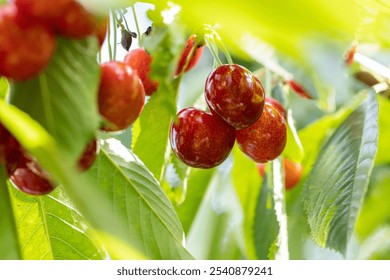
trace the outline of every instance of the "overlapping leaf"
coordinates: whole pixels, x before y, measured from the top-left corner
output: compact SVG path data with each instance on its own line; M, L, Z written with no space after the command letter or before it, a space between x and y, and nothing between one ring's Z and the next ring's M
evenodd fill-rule
M28 114L42 125L54 138L61 149L73 159L78 157L81 153L86 145L94 136L99 124L99 118L97 110L97 91L99 75L99 68L96 61L97 43L94 38L79 41L60 39L57 40L57 49L54 58L48 67L42 74L37 77L24 82L12 83L10 95L10 102Z
M130 238L137 249L151 259L191 259L191 256L182 245L183 239L183 230L172 205L166 197L156 179L137 157L123 146L116 140L112 139L103 142L100 155L94 167L90 170L88 175L96 187L104 191L106 197L110 202L116 215L121 218Z
M366 189L376 153L378 137L378 106L376 97L371 91L367 98L340 126L323 147L306 182L304 194L304 203L313 237L319 245L335 249L346 255L348 243L352 235L357 217Z

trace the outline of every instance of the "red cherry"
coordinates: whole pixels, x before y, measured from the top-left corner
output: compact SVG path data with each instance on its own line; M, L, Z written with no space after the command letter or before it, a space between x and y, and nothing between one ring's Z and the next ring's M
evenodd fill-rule
M239 148L249 157L256 162L263 163L274 159L282 153L285 147L287 138L287 128L285 119L283 117L275 107L269 103L265 103L264 110L260 118L251 126L245 129L236 131L236 137Z
M244 129L257 121L263 110L265 99L264 90L259 80L248 70L241 66L234 64L229 65L221 65L211 72L207 78L205 86L205 96L208 106L226 122L233 127L237 129Z
M183 162L189 166L197 168L212 168L222 163L228 156L235 142L235 138L234 129L209 113L190 107L182 110L178 113L176 122L172 122L170 129L170 142L173 151Z
M71 1L63 10L61 15L52 19L51 22L56 32L61 35L65 37L77 39L81 39L94 34L97 34L100 28L98 20L83 7L79 2L75 1Z
M54 190L55 186L49 181L47 173L42 169L36 161L29 157L14 137L9 137L6 147L6 161L7 171L10 177L12 183L20 190L28 194L33 195L43 195L48 193Z
M56 16L60 16L63 10L69 3L74 0L55 0L57 1L49 0L13 0L18 9L24 14L31 17L42 18L47 18Z
M92 165L96 159L98 152L99 148L98 147L98 140L96 139L94 139L88 143L83 153L78 162L78 167L81 171L85 171L89 169Z
M33 22L27 22L19 13L14 4L9 4L0 8L0 74L8 78L16 80L26 80L40 73L48 64L54 53L55 47L55 40L54 33L46 26Z
M183 72L187 72L193 68L198 62L203 52L204 47L200 45L198 45L196 35L194 35L194 34L190 36L186 42L184 49L180 57L178 65L175 74L177 76L181 74Z
M294 187L298 184L301 178L302 174L302 166L300 163L294 162L284 157L283 162L284 173L285 177L284 176L285 181L284 182L286 190L292 189ZM266 164L264 163L258 163L257 166L260 176L263 177L265 176L265 170Z
M129 66L121 62L111 61L101 65L101 78L98 99L98 104L100 113L109 123L105 125L102 129L108 131L115 131L122 130L132 125L142 112L145 100L145 95L143 86L136 72L132 70Z
M284 159L283 162L284 169L285 175L285 186L286 190L292 189L294 187L298 184L302 176L302 166L300 163L294 162L288 159Z
M312 99L312 97L310 95L302 85L293 80L288 80L287 82L293 91L302 97L306 99Z
M145 91L146 96L150 96L157 90L158 86L158 82L151 80L150 76L151 68L152 57L142 48L140 48L131 50L126 54L124 58L124 62L137 72L143 84Z
M285 109L279 101L273 98L267 96L265 100L265 102L267 102L271 104L278 109L278 110L287 122L287 113Z

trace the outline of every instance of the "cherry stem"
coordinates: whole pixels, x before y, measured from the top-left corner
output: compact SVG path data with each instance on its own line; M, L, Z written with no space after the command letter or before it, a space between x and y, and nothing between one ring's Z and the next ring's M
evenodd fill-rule
M223 64L219 57L218 50L218 48L217 48L214 40L211 35L205 35L205 41L214 59L214 68Z
M117 20L115 11L111 11L112 19L113 17L114 27L113 32L114 42L114 46L115 46L113 50L113 60L117 59L116 58L117 42L117 30L118 20Z
M360 53L355 53L354 56L354 61L363 66L369 70L381 76L386 79L387 82L390 82L390 70L389 68L370 58Z
M142 43L142 34L141 34L138 20L135 8L134 9L134 5L132 5L131 8L132 10L135 23L138 35L138 43L141 48L143 44Z
M111 41L110 43L111 35L111 30L112 26L111 21L112 16L110 16L109 25L107 31L108 44L109 60L111 61L113 59L112 52ZM117 26L113 27L116 28L116 27Z

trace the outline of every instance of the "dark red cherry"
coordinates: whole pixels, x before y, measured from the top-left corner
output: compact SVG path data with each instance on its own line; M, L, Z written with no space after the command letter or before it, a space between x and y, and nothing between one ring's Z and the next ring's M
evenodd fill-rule
M11 181L15 187L24 192L31 195L43 195L49 193L54 190L55 186L50 182L48 178L48 174L39 166L40 165L27 154L20 145L15 138L9 137L6 148L6 165L8 174L10 177Z
M235 130L221 120L206 112L190 107L182 110L178 113L176 121L172 122L170 129L170 141L172 149L177 156L186 164L192 167L201 168L212 168L222 163L228 156L235 142Z
M239 148L249 157L256 162L263 163L274 159L282 153L285 147L287 138L287 127L285 119L283 117L275 107L269 103L265 103L264 110L260 118L251 126L245 129L236 131L236 137Z
M264 90L260 81L250 71L243 67L236 64L231 64L227 65L221 65L211 72L207 78L205 86L205 96L208 106L226 122L233 127L237 129L243 129L251 125L256 122L262 113L265 100Z
M92 165L96 159L98 152L99 148L98 147L98 140L96 139L94 139L88 143L83 152L83 153L78 162L78 167L81 171L85 171L89 169Z

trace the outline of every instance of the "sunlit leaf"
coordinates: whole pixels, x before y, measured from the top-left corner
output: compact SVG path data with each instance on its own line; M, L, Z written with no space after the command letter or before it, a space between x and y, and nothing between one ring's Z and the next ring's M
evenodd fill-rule
M158 89L153 94L144 108L141 116L135 125L133 145L133 150L145 164L158 180L162 180L163 170L166 160L166 152L168 145L168 134L171 121L176 112L176 99L180 79L172 80L179 54L184 43L184 37L180 36L183 31L177 24L173 24L168 27L164 25L160 26L155 26L156 34L153 40L145 40L146 48L153 58L152 63L152 67L151 78L157 80L159 83Z
M122 219L122 223L127 229L128 235L137 249L151 259L190 259L191 256L182 245L183 231L173 207L163 192L159 184L155 178L140 160L129 150L122 146L120 142L113 139L102 142L100 156L96 163L88 173L88 177L92 180L93 185L102 190L105 194L106 199L110 201L116 215Z
M187 234L191 226L198 211L203 198L209 185L215 170L213 169L191 169L190 174L188 179L188 183L186 196L184 202L178 206L176 210L183 227L185 233Z
M62 187L58 187L55 191L45 196L29 196L11 186L10 192L15 221L23 259L33 259L37 260L46 259L68 260L99 259L106 259L104 251L99 246L95 240L91 238L86 221L74 207L64 193Z
M245 244L248 258L253 259L257 259L258 257L255 246L255 241L262 238L261 234L255 229L255 225L259 220L265 221L266 219L264 215L258 213L256 207L258 205L261 183L261 179L255 163L243 154L236 145L233 150L234 163L232 171L232 177L235 190L240 200L241 206L245 215L244 220L244 224ZM256 241L256 245L260 244Z
M344 254L347 252L348 244L352 235L368 182L377 149L378 133L378 106L375 94L370 93L365 101L342 123L323 147L306 182L304 193L304 204L313 237L319 245L335 249Z
M245 251L243 240L243 234L242 230L243 216L240 203L232 185L231 178L227 173L229 167L225 165L225 168L221 167L215 174L204 196L201 204L187 236L187 246L190 252L198 259L239 259Z

